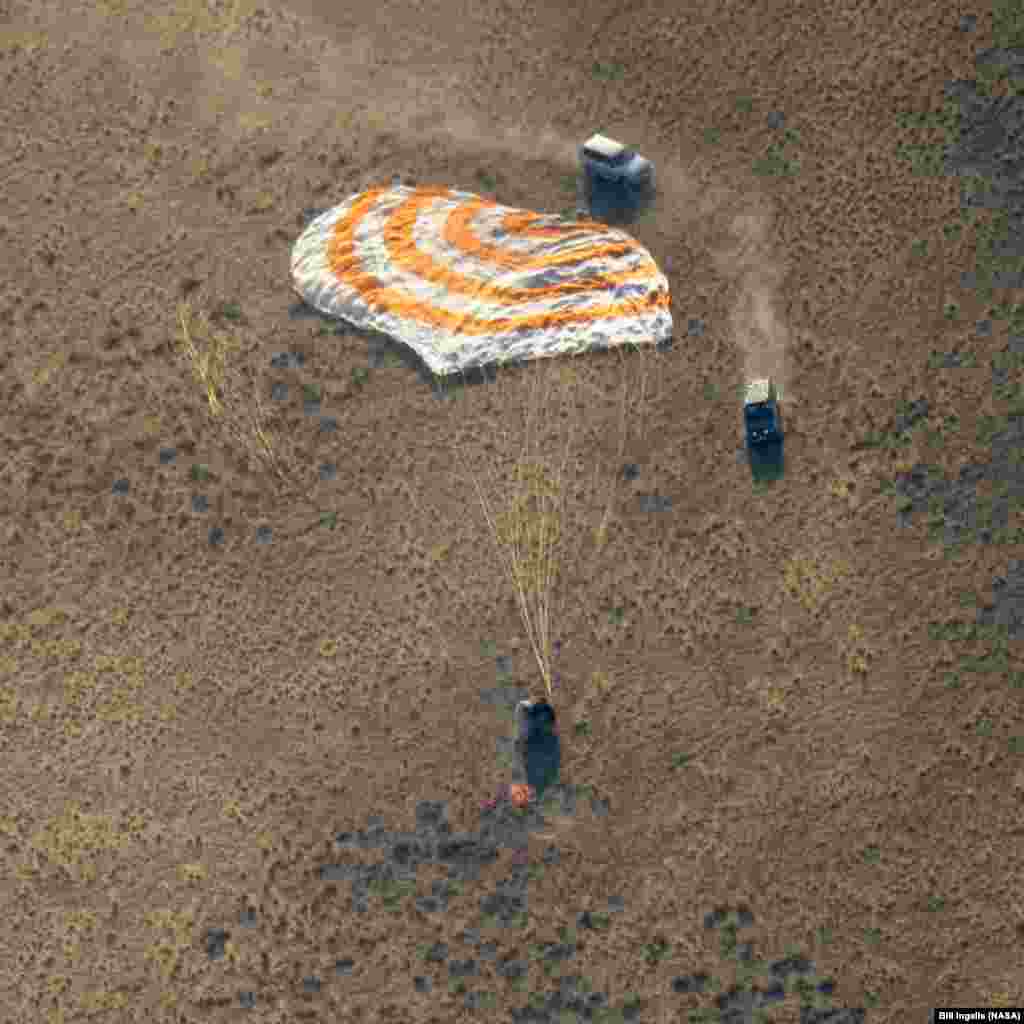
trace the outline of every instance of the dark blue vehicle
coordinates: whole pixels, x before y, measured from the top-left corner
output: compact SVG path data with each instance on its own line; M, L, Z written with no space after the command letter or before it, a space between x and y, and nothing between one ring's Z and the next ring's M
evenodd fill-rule
M767 378L750 382L746 387L744 406L744 418L747 446L751 448L767 444L781 443L783 439L783 430L776 389L772 381Z
M755 481L768 482L782 477L784 467L783 446L784 433L777 389L770 378L751 381L746 387L743 413L746 447Z
M611 223L631 221L652 200L655 188L653 167L649 160L619 142L600 134L594 134L580 148L580 163L583 175L584 199L591 216Z

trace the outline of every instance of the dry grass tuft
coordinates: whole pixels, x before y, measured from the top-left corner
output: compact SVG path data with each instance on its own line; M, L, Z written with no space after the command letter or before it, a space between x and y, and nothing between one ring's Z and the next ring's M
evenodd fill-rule
M784 588L789 595L798 601L807 612L815 613L824 605L836 584L849 575L851 571L849 565L842 561L804 555L791 558L786 564L784 571Z
M249 398L241 398L241 375L233 368L227 357L240 349L239 339L226 332L213 329L206 314L195 313L190 303L182 302L178 304L179 351L188 362L194 379L200 384L206 396L211 421L228 441L241 447L255 462L271 474L285 494L307 493L310 487L297 461L286 458L268 427L268 417L256 387Z
M178 319L182 334L178 345L191 364L193 376L202 386L207 396L211 416L218 417L224 412L221 397L228 352L237 349L237 343L224 332L213 332L206 317L201 315L194 315L190 303L183 302L178 305ZM208 343L206 348L200 348L196 344L193 336Z
M848 629L846 641L842 645L847 671L856 676L862 676L867 675L873 653L865 638L863 629L855 624L851 624Z

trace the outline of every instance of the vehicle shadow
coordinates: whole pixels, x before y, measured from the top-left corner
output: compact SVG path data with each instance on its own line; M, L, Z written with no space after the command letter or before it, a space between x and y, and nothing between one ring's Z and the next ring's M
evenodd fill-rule
M782 441L777 441L746 448L753 482L759 485L767 485L783 478L785 470L784 445Z
M592 186L587 189L585 200L590 217L614 227L624 227L636 221L651 208L655 195L653 191L639 192L631 188L603 183L599 186Z

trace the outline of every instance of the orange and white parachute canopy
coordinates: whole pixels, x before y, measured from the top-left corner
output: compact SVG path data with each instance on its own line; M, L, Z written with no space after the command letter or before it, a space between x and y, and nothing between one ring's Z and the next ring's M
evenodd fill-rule
M648 251L626 233L593 221L578 221L507 207L470 193L439 188L397 186L360 192L312 221L293 246L291 265L294 289L310 305L325 314L384 333L412 348L435 375L447 375L481 365L579 352L625 344L650 344L669 339L672 329L668 283Z

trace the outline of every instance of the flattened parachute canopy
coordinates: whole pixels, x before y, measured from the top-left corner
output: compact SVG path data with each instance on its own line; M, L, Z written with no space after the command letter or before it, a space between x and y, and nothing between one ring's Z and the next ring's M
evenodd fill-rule
M326 315L386 334L412 348L435 375L446 375L495 363L582 352L625 344L653 344L669 339L672 331L668 282L647 250L626 233L592 221L576 221L504 206L471 193L435 188L395 186L357 193L312 221L294 245L290 262L294 289L304 301Z

